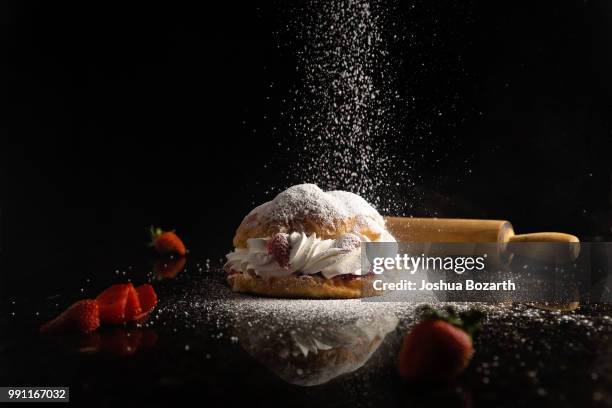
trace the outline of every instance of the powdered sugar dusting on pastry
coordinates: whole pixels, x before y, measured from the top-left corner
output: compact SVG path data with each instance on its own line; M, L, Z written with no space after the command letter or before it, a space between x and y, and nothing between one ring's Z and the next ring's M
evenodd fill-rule
M271 201L269 205L263 208L260 214L262 218L274 221L289 222L293 219L309 216L325 223L331 223L336 219L348 218L349 214L342 202L333 196L325 193L317 186L313 184L302 184L293 186L280 193Z
M354 234L349 233L337 238L334 242L334 247L344 250L348 251L353 250L361 246L361 241L360 237Z
M374 231L378 232L384 230L385 222L383 218L376 209L371 206L366 200L359 196L350 192L337 190L326 193L335 197L341 202L351 216L357 218L359 224L368 226Z
M317 223L324 225L333 225L339 220L344 220L348 218L354 218L356 222L355 229L364 226L375 232L381 232L384 228L384 220L378 212L360 196L349 192L341 191L324 192L314 184L302 184L291 187L280 193L270 202L258 207L252 214L257 213L261 219L275 223L292 224L292 220L308 218Z

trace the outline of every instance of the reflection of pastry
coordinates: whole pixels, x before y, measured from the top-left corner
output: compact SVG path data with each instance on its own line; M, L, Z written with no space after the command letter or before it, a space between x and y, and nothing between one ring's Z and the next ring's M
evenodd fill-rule
M394 314L377 313L373 316L361 317L348 322L319 325L314 321L312 326L302 321L299 326L291 327L281 324L277 326L283 330L270 333L243 320L235 328L235 332L243 348L250 354L285 381L299 386L313 386L323 384L339 376L355 371L364 365L379 347L387 334L396 328L398 321Z
M396 242L386 229L383 217L362 198L352 193L341 191L324 192L312 183L294 186L280 193L271 201L263 204L251 211L241 223L234 238L235 250L227 255L228 261L225 266L228 282L234 291L284 297L355 298L371 294L371 286L366 284L372 277L364 278L369 272L361 270L361 242L377 241Z

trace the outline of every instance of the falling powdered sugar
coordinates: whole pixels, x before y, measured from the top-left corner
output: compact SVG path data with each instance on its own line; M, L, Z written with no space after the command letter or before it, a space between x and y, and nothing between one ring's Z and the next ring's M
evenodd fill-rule
M298 80L284 114L290 133L295 136L298 144L292 148L297 155L289 164L290 171L286 173L288 183L314 182L326 190L346 190L361 195L384 212L399 214L405 212L404 204L397 201L392 192L401 188L409 201L413 185L410 162L405 159L398 159L394 152L395 144L400 138L393 115L400 97L393 83L392 65L389 58L383 29L390 14L389 5L378 1L360 0L325 1L309 0L304 4L293 8L292 22L288 25L289 37L287 46L296 52Z

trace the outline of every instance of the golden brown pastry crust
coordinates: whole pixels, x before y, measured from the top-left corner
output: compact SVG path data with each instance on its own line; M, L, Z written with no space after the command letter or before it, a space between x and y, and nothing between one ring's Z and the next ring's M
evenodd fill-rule
M295 298L348 299L374 296L380 293L372 287L373 277L364 277L350 280L340 279L328 279L318 276L297 276L293 275L281 278L263 278L247 273L232 273L227 276L227 282L234 292L249 293L272 297Z
M320 239L334 239L349 232L358 233L368 237L372 241L377 241L380 237L382 233L373 231L365 225L358 225L355 218L341 219L337 219L330 222L323 222L312 217L304 217L291 219L290 221L274 222L260 219L257 213L253 213L246 217L239 226L233 239L233 243L236 248L246 248L247 239L252 238L268 237L278 233L304 232L307 236L315 233Z

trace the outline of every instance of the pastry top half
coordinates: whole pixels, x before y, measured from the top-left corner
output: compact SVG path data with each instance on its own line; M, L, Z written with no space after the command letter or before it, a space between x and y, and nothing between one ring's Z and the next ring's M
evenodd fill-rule
M253 238L269 237L277 233L288 233L299 232L309 236L313 234L322 239L336 239L347 233L353 233L367 238L371 241L379 241L386 232L384 219L374 208L358 195L344 191L334 191L324 192L317 186L313 184L302 184L291 187L277 195L274 199L255 208L244 218L235 235L233 243L236 248L246 248L248 239Z

